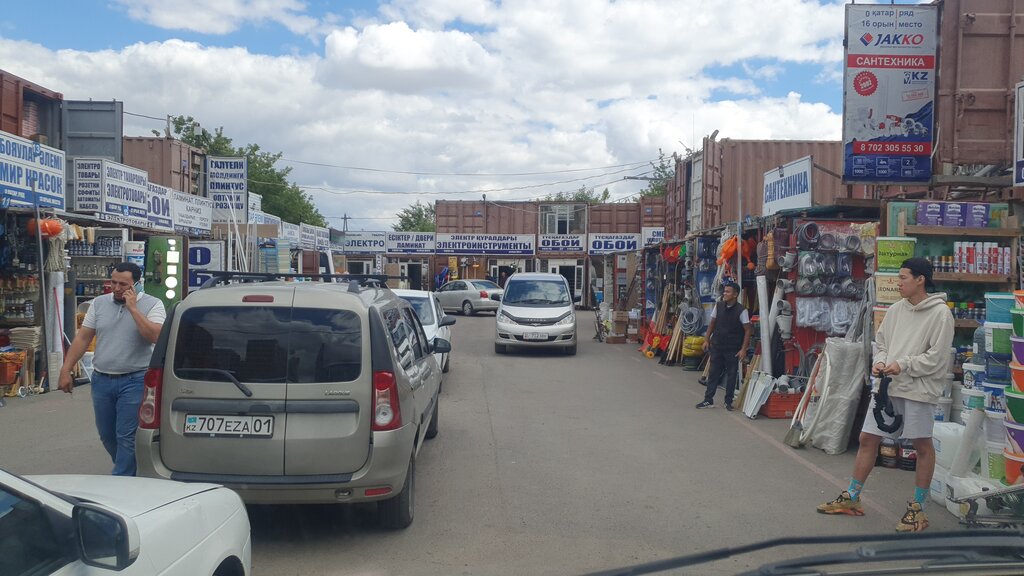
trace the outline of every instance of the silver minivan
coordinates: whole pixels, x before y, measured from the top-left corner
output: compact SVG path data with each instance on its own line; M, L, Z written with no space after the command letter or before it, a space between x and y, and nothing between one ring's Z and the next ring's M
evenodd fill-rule
M412 522L416 456L424 440L438 434L438 408L441 371L433 354L451 351L446 340L428 341L414 308L379 283L353 281L341 283L267 281L201 288L172 309L165 323L146 376L136 448L139 476L222 484L236 490L246 502L264 504L378 502L382 525L402 529Z
M572 296L567 280L562 275L545 273L518 273L511 276L506 282L503 295L496 297L501 302L496 314L495 352L501 354L512 348L559 348L569 355L576 355L578 340L574 304L579 299Z

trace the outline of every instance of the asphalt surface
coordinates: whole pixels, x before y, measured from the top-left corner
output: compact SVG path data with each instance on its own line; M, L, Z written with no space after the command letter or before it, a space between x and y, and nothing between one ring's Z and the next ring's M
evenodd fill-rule
M373 506L251 507L255 575L431 575L578 574L785 536L890 534L913 493L913 472L877 468L865 487L865 517L830 517L815 513L814 507L845 489L854 453L831 456L813 448L795 450L782 444L789 420L748 419L739 412L728 413L720 407L698 411L694 407L704 394L695 374L641 357L634 345L610 345L593 342L592 313L580 312L580 351L575 357L539 352L496 356L493 350L493 315L460 318L453 330L453 359L441 395L439 436L425 444L417 460L416 521L403 532L388 532L377 528ZM0 412L0 466L15 473L109 473L110 463L96 436L87 385L70 396L58 392L25 399L11 398ZM854 548L849 546L800 546L757 553L672 573L681 574L728 574L782 558ZM937 504L927 504L932 530L958 530L956 520Z

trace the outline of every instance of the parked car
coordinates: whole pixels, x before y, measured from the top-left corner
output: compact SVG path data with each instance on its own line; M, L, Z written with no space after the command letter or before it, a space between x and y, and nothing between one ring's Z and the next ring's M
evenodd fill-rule
M397 289L392 291L398 296L411 304L416 312L425 332L428 342L438 338L451 342L451 326L457 322L455 318L445 314L441 305L434 294L426 291ZM434 355L444 374L449 372L450 353L439 353L435 352Z
M264 504L377 502L383 526L403 529L413 521L415 459L425 439L437 436L441 370L433 355L450 353L450 343L443 339L429 340L414 308L378 282L362 277L342 283L268 281L206 287L191 294L169 313L146 375L137 442L139 475L185 481L219 483L235 489L246 502Z
M540 348L549 347L560 348L568 355L576 355L578 338L574 305L580 298L572 296L567 280L562 275L546 273L516 273L507 280L503 295L495 298L501 301L496 316L495 352L501 354L512 348Z
M445 311L458 311L468 316L480 311L496 311L499 303L491 298L494 296L503 294L503 289L495 283L488 280L454 280L443 285L439 290L435 292Z
M7 576L82 575L248 576L251 569L251 545L249 520L242 500L231 490L212 484L190 484L145 478L77 475L19 476L0 470L0 574Z

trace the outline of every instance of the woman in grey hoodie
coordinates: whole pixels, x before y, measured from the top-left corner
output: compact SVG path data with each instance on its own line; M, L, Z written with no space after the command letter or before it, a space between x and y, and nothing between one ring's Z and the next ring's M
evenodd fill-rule
M911 258L903 262L899 274L899 288L902 299L889 307L875 337L875 350L872 366L872 375L892 378L888 391L893 406L903 417L902 427L894 432L882 432L873 416L874 397L860 435L860 443L849 488L832 501L818 506L817 511L826 514L864 515L864 511L859 498L864 483L874 466L880 443L884 437L910 439L917 451L917 461L914 496L896 527L899 532L921 531L928 527L928 522L923 507L929 493L935 462L935 454L932 438L935 405L942 394L954 329L954 321L947 304L945 293L927 293L932 288L932 265L926 258Z

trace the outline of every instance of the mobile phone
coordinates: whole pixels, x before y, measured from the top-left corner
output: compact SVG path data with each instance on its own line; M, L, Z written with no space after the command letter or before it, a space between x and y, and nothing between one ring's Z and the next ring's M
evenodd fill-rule
M136 282L133 286L133 291L137 294L141 294L143 291L143 284L141 278L140 280Z

